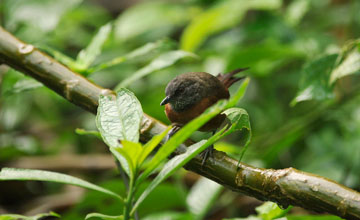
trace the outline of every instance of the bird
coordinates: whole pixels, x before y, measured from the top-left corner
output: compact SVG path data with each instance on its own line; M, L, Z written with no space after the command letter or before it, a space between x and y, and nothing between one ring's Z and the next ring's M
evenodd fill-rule
M178 75L167 84L165 91L166 96L160 103L161 106L165 105L165 113L167 117L172 123L173 127L167 135L166 141L182 127L189 122L203 113L206 109L222 99L229 99L230 95L228 88L236 82L245 78L246 77L234 77L234 75L248 69L249 68L239 68L225 74L220 73L216 76L210 74L206 72L190 72ZM224 121L226 117L224 114L218 114L199 129L197 130L204 132L211 132L214 134ZM202 166L213 151L213 146L211 146L202 152L203 157Z

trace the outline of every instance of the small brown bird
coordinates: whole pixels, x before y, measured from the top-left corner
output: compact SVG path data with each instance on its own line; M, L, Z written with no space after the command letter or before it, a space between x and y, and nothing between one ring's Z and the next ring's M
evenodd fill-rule
M203 113L206 109L222 99L228 99L230 96L228 89L232 84L244 78L244 77L235 78L234 75L249 68L240 68L232 71L226 74L218 74L216 77L206 72L193 72L182 74L176 77L171 81L170 81L165 90L166 96L159 105L165 105L165 112L168 118L173 123L173 129L168 134L167 140L183 126L190 121ZM211 132L215 132L221 125L225 119L225 115L219 114L212 119L200 128L199 131ZM212 152L213 148L212 146L203 152L205 153L203 163Z

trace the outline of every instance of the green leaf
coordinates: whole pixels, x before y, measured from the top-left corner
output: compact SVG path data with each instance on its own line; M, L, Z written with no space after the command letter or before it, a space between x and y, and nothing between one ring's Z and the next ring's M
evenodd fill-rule
M76 134L83 135L89 135L94 136L100 139L102 139L100 132L96 131L91 131L80 128L76 128L75 131Z
M232 125L231 129L233 130L231 131L243 131L241 145L245 146L249 144L250 143L251 135L251 129L249 116L245 109L234 107L236 108L231 108L224 111L224 112Z
M123 215L117 216L112 216L99 213L91 213L87 215L86 214L85 220L93 218L97 218L105 220L121 220L125 219L123 217Z
M60 218L62 217L58 214L54 212L50 212L48 213L44 213L38 214L34 216L26 216L14 214L6 214L0 215L0 220L37 220L41 219L45 217L55 217Z
M120 163L122 167L131 180L133 180L135 176L135 169L132 164L133 164L132 161L126 151L123 150L121 145L117 147L114 147L110 146L110 150L111 152Z
M287 216L287 220L343 220L343 219L337 216L331 215L320 215L322 216L316 215L304 215L300 216Z
M139 138L139 131L142 118L143 114L140 102L138 100L132 92L128 90L123 88L118 91L116 98L112 96L100 96L99 101L99 105L96 118L96 125L100 132L103 139L108 146L114 147L119 146L119 140L127 140L133 142L138 142Z
M182 128L170 138L170 140L165 143L157 152L150 162L148 166L138 179L137 182L140 183L157 168L160 163L164 160L181 144L187 139L191 136L191 134L197 130L209 120L214 117L226 108L228 103L226 100L220 100L220 101L208 109L202 114L198 117L194 119Z
M89 68L87 70L88 73L91 73L114 66L124 62L128 60L134 59L138 57L143 56L165 45L167 41L163 40L160 40L156 42L151 42L144 45L127 54L126 55L117 57L111 60Z
M253 45L248 46L244 45L240 51L235 46L231 51L230 55L228 59L228 65L227 69L230 70L238 68L240 66L251 66L251 74L261 77L271 74L275 70L284 65L297 59L302 58L305 56L304 52L290 44L285 44L276 40L268 39Z
M122 87L126 87L130 84L147 75L151 73L170 66L172 65L178 60L185 57L195 57L197 56L193 54L185 51L177 50L176 51L172 51L161 54L160 56L154 59L151 63L137 71L131 76L127 78L118 85L116 86L115 91Z
M235 106L244 95L248 86L249 82L250 82L250 78L245 78L235 94L233 94L229 101L228 108Z
M176 156L166 163L164 167L156 177L141 195L134 206L132 211L133 213L141 203L155 188L157 186L163 181L174 173L178 169L185 165L189 161L201 152L211 145L224 136L224 132L227 128L226 126L214 135L208 140L203 140L188 147L185 153ZM166 146L164 144L159 151Z
M78 6L83 0L73 0L51 1L27 0L28 1L18 0L12 0L7 2L9 10L4 10L6 18L5 27L10 29L14 31L21 27L27 26L39 28L37 29L45 32L49 32L55 29L59 21L66 12L71 10Z
M138 167L138 161L140 157L143 150L143 148L141 144L139 143L130 142L125 140L123 141L121 141L122 149L122 150L126 152L130 159L132 163L133 168L135 169L134 172Z
M53 56L56 60L67 66L71 69L74 70L78 68L77 65L76 61L72 58L62 53L61 52L50 47L45 45L37 45L38 48L45 51L49 54Z
M141 203L155 188L157 186L163 181L167 178L178 169L180 168L188 161L199 153L198 149L202 146L208 141L204 140L190 146L184 154L178 155L173 158L167 163L165 165L161 171L146 189L140 196L137 200L134 206L133 205L132 214L136 210ZM191 158L188 156L192 156Z
M334 83L337 80L345 76L346 76L360 72L360 53L357 47L349 53L341 63L341 64L336 67L332 72L330 78L330 83Z
M159 144L164 138L167 134L171 128L171 126L170 125L167 129L160 134L155 136L143 146L143 151L142 151L138 161L138 163L140 166L143 162L148 156L155 148L155 147L159 145Z
M333 98L334 96L332 89L332 87L329 82L330 75L333 69L337 59L339 55L335 54L327 55L313 61L306 65L303 69L302 78L300 84L300 88L298 93L296 97L292 100L291 104L293 107L297 103L302 101L311 100L323 100Z
M144 220L194 220L192 215L189 213L176 212L166 211L161 211L163 212L151 214L141 219Z
M143 2L135 5L124 12L118 17L115 23L115 34L116 38L120 40L125 42L134 38L141 35L150 35L150 39L155 39L161 37L168 36L171 32L191 18L191 13L189 13L191 9L187 9L184 4L176 4L164 2Z
M285 19L287 22L289 24L293 26L297 25L309 10L310 8L310 1L308 0L294 0L296 1L292 1L287 8L285 14Z
M205 216L208 212L211 207L215 202L223 187L219 184L204 177L202 177L197 181L195 185L193 185L187 197L187 205L189 210L195 217L195 219L204 219Z
M227 1L222 1L213 7L195 17L191 22L185 29L181 38L181 49L188 51L194 51L210 36L223 30L228 29L236 25L241 21L245 14L247 10L252 9L265 9L265 10L281 8L282 0L255 0L249 1L229 0L225 0Z
M28 169L5 168L2 168L0 174L0 181L15 180L22 180L20 181L28 180L45 181L61 183L73 185L93 190L107 194L116 198L122 201L124 200L120 196L113 192L78 178L63 174L54 172L38 170Z
M38 88L43 87L43 84L31 78L26 78L28 77L21 79L17 81L11 89L6 91L5 95L10 95L18 93L32 90Z
M283 209L279 208L277 204L272 202L266 202L259 206L255 208L255 209L259 216L264 220L272 220L274 219L283 217L288 212L292 209L292 206L287 207L289 208Z
M80 51L77 57L76 61L77 67L77 71L81 72L86 70L93 62L97 56L101 53L102 48L105 42L108 38L111 32L112 27L112 23L108 23L100 28L98 32L93 38L87 48Z
M249 77L243 81L243 82L237 91L229 101L221 100L217 103L209 108L202 114L198 117L194 119L182 128L167 142L161 147L150 162L148 166L138 179L138 182L141 182L157 168L160 163L164 160L181 144L195 131L197 130L208 121L227 108L233 107L243 96L249 83Z
M262 218L252 215L249 216L245 218L238 218L224 219L222 220L264 220Z
M221 138L233 132L233 131L246 129L246 131L249 132L248 136L244 135L246 144L248 144L251 136L250 130L249 116L245 110L235 108L229 110L227 113L231 123L231 126L226 126L206 141L204 140L188 147L186 152L173 158L167 163L145 191L141 195L134 206L132 210L133 213L140 204L154 188L178 169L180 168L197 155L211 145ZM140 183L169 155L184 141L195 131L213 117L221 112L223 109L234 106L244 94L250 79L246 79L228 103L224 100L220 101L212 107L208 108L205 112L182 128L167 142L160 148L149 164L149 165L138 179L136 184Z

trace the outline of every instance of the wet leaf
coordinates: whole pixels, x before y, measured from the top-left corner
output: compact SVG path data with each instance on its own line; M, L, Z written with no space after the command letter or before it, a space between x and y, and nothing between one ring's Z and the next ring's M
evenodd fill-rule
M119 140L127 140L133 142L138 142L139 138L139 131L143 113L140 103L132 92L128 90L123 88L118 91L116 98L112 96L101 96L99 100L99 105L96 118L96 125L100 132L103 139L108 146L114 147L119 146Z

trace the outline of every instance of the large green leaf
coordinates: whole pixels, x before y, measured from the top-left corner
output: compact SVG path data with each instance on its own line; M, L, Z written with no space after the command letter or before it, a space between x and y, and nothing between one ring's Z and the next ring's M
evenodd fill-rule
M100 28L98 32L93 38L88 46L84 49L80 51L77 57L76 62L76 71L80 71L81 72L86 71L86 70L93 62L100 53L105 42L108 38L110 34L112 28L112 24L108 23Z
M176 51L165 52L158 57L154 59L151 63L137 71L123 81L118 85L116 86L115 91L122 87L126 87L130 84L147 75L153 72L167 67L172 65L177 61L182 58L187 57L197 57L192 53L180 50L176 50Z
M116 98L112 96L101 96L99 99L99 105L96 118L96 125L100 132L105 142L109 146L114 147L119 146L119 141L123 140L127 140L133 142L138 142L139 138L139 131L143 113L140 102L138 100L132 92L128 90L123 88L118 91Z
M6 168L2 168L0 174L0 181L15 180L22 180L20 181L28 180L45 181L61 183L73 185L93 190L107 194L123 201L123 200L120 196L113 192L101 187L80 179L78 178L63 174L54 172L38 170L26 169Z
M231 0L226 0L218 2L219 3L205 12L201 13L193 19L191 23L187 26L183 33L181 37L181 49L188 51L194 51L210 36L214 34L234 26L240 22L244 16L247 10L252 9L266 9L266 10L279 8L283 2L280 0L253 0L249 1Z
M296 97L292 100L291 104L293 107L296 103L307 100L321 100L333 98L334 96L332 89L332 87L329 82L330 75L333 69L337 59L339 55L335 54L327 55L311 62L304 67L300 84L300 88L298 93Z
M44 213L38 214L34 216L26 216L14 214L4 214L0 215L0 220L37 220L42 219L46 217L54 217L61 218L61 216L56 213L52 212L48 212L50 213Z

